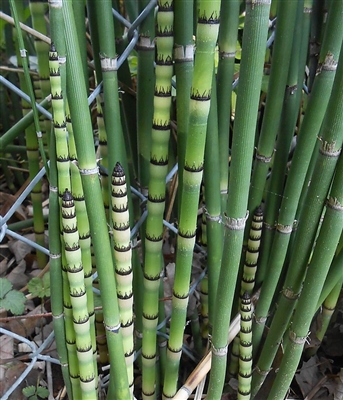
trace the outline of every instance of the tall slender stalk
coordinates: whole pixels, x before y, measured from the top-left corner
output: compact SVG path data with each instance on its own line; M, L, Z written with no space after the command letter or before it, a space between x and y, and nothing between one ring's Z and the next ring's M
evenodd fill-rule
M163 227L163 217L165 206L165 182L168 169L168 149L170 133L171 83L173 72L173 2L160 0L158 4L156 50L156 78L154 98L154 111L152 125L152 137L149 176L148 203L148 214L146 224L144 272L143 317L143 331L142 354L143 376L142 390L144 399L151 399L156 398L155 388L156 372L156 330L158 319L160 277L162 263Z
M58 54L54 45L52 43L49 54L49 58L51 93L51 97L53 112L54 133L56 145L57 164L58 176L58 190L60 201L66 189L71 190L70 171L70 164L68 144L68 135L66 125L66 118L64 109L64 98L62 92L62 87L61 80L58 57Z
M318 140L322 143L316 158L316 164L312 182L306 197L306 203L301 216L302 220L297 229L288 269L278 307L274 317L263 349L258 362L256 372L253 378L253 390L255 394L265 378L265 371L268 371L289 321L296 301L301 291L301 287L317 230L320 217L336 165L343 139L343 132L340 127L343 122L343 100L340 89L342 77L339 73L339 68L343 68L343 61L337 65L337 72L327 109ZM343 59L342 52L339 60Z
M263 221L263 211L260 205L255 211L252 219L252 223L250 229L249 240L248 240L244 266L243 271L243 275L241 285L241 296L246 292L251 296L255 285L255 279L258 262L260 247L262 231Z
M134 381L133 366L134 347L133 336L133 305L132 274L130 232L130 227L127 192L125 172L119 163L117 163L112 174L112 209L113 237L114 255L116 276L117 288L117 292L123 337L123 344L126 362L128 378L131 396L132 398Z
M276 227L275 235L269 256L263 288L255 313L254 333L253 337L255 353L257 351L270 305L285 261L294 221L299 203L299 199L312 154L329 98L336 70L338 56L342 39L342 33L339 27L343 22L343 15L342 2L333 2L329 14L327 28L322 45L320 57L320 64L306 111L297 139L297 144L284 190ZM264 278L264 273L257 271L257 282L260 284Z
M200 1L199 7L196 40L196 54L191 93L189 123L183 178L181 207L178 236L178 243L176 259L176 266L172 305L172 315L167 354L167 365L163 391L164 398L172 398L177 390L178 371L183 339L183 331L185 323L189 292L189 284L193 249L195 241L197 212L201 181L203 173L203 163L207 124L210 105L212 76L214 63L214 50L217 39L219 26L220 1Z
M275 37L275 41L273 45L273 55L267 95L267 99L263 117L262 126L255 158L248 207L250 213L257 208L261 202L267 174L274 151L274 145L279 126L289 66L293 39L293 35L296 18L296 13L299 2L293 2L277 1L277 23ZM252 213L249 219L251 221Z
M250 398L251 387L252 367L253 358L252 357L252 309L251 300L249 295L246 291L241 297L240 313L241 317L240 330L239 336L240 340L239 359L238 386L238 391L237 400L249 400Z
M177 85L176 98L177 130L178 175L179 181L179 187L182 187L187 137L189 112L189 98L191 89L193 69L194 57L193 23L185 23L185 15L190 22L192 20L191 16L193 13L193 1L174 0L175 28L174 26L175 34L174 54L175 64L175 72ZM179 192L179 207L180 205L182 192Z
M79 371L82 399L94 399L96 396L96 382L92 346L92 340L90 330L90 326L89 315L87 307L87 298L84 280L84 273L82 264L81 251L79 243L79 235L77 227L75 207L72 195L66 190L62 198L62 213L63 235L65 246L65 253L67 265L67 270L70 290L70 294L73 316L73 321L75 332L76 350L79 363Z
M69 1L63 1L63 13L65 25L67 52L67 90L73 122L75 139L78 156L78 161L85 197L86 206L90 224L91 234L96 261L103 304L104 321L110 358L115 359L116 363L111 363L110 368L111 379L109 389L108 398L114 397L118 399L126 400L130 397L122 339L118 305L117 299L112 297L113 291L116 287L112 254L104 210L102 207L96 208L92 204L102 204L102 196L97 171L93 140L92 128L88 106L86 89L83 78L77 72L78 68L82 68L81 59L76 38L72 6Z
M286 395L288 389L301 357L303 347L306 341L310 324L316 310L316 306L328 271L336 250L343 227L343 158L341 154L338 164L334 180L326 206L326 210L324 219L308 269L302 292L297 304L294 316L285 345L286 349L277 375L272 388L267 399L274 400L278 400ZM340 109L340 115L334 120L338 129L343 129L343 109ZM343 55L339 62L337 76L342 73ZM342 139L336 152L337 153L341 152ZM343 97L340 90L341 98L341 107L343 104ZM334 84L343 83L337 79Z
M149 177L149 167L151 143L151 122L153 118L153 114L154 108L153 104L155 80L154 71L155 47L154 36L155 38L155 26L154 9L152 8L149 14L141 23L139 35L139 40L136 47L138 60L137 79L137 128L138 158L138 175L140 187L143 194L147 196ZM139 0L138 3L140 13L148 4L149 0Z
M218 117L217 112L217 104L218 106L215 75L213 75L211 98L211 102L208 120L204 161L205 199L206 208L204 211L206 219L207 252L208 282L209 321L210 330L213 325L216 303L216 292L218 285L221 261L223 241L223 233L221 213L220 178L220 173L217 164L212 161L219 159Z
M39 101L49 95L50 91L49 76L49 45L38 38L35 38L34 45L36 51L39 77L33 81L36 99ZM47 35L47 26L45 18L45 14L47 6L45 1L34 1L30 0L29 5L31 13L32 23L33 28L42 34ZM40 125L43 142L48 143L49 139L47 132L50 132L50 122L46 117L42 116L40 118Z
M18 57L18 64L22 64L24 71L24 79L21 79L21 85L23 89L28 91L30 96L34 120L34 126L29 127L26 131L26 139L27 155L29 163L29 170L31 181L40 170L38 146L40 148L42 158L46 167L47 175L48 172L41 134L38 115L36 106L34 93L29 72L28 65L27 52L24 46L24 42L20 26L16 3L14 0L10 0L11 9L15 23L19 47L20 59ZM44 247L44 223L42 207L42 201L41 182L38 182L31 192L32 203L34 212L34 225L35 237L38 244ZM37 251L37 261L40 268L43 268L46 264L46 257L44 253ZM23 101L24 107L29 107L27 103Z
M89 224L80 174L78 169L74 162L70 164L72 188L72 194L74 202L77 222L77 227L79 234L79 244L81 252L81 260L84 273L84 280L87 302L87 308L89 319L89 327L91 338L94 367L94 371L97 371L97 360L96 347L95 326L94 301L92 283L92 268L91 245L91 240ZM97 374L95 374L96 386L97 389Z
M55 338L57 351L61 365L62 375L67 389L68 397L72 399L72 392L68 364L68 357L66 343L66 337L63 310L63 290L61 262L60 221L60 208L57 184L56 149L54 134L49 141L50 147L49 151L50 157L50 180L49 203L49 238L50 266L51 309L52 313Z
M263 238L261 249L261 256L259 262L259 270L258 274L259 282L259 286L266 273L270 250L275 232L275 223L282 198L285 181L282 177L285 176L291 141L293 137L299 110L302 91L301 90L304 78L304 74L308 43L309 23L308 12L304 13L304 7L302 2L298 2L296 23L294 31L293 42L285 91L282 111L275 148L275 153L268 191L266 198Z
M231 107L232 85L235 61L239 15L240 1L236 0L232 1L222 1L221 6L221 21L219 30L218 45L219 55L217 79L218 107L218 132L219 132L220 188L222 200L222 212L225 212L227 199L229 176L229 139L231 116Z
M248 195L252 162L258 106L259 101L268 28L270 1L257 2L253 1L246 4L246 14L245 27L243 35L243 47L240 71L240 80L238 91L232 147L232 155L230 168L229 187L225 226L224 249L217 294L217 308L215 314L212 339L212 366L208 394L208 400L217 399L222 391L225 376L228 333L235 290L235 285L239 267L247 209Z
M121 123L119 103L117 68L117 58L114 34L114 26L112 12L111 2L103 0L99 2L97 10L97 19L100 41L100 57L103 79L104 104L103 109L105 125L107 135L108 157L108 170L113 171L116 162L120 162L126 172L128 169L128 165Z

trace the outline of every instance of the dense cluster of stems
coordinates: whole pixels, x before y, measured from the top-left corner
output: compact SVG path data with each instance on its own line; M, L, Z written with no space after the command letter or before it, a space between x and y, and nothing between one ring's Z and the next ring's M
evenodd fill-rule
M304 350L312 321L321 313L322 324L310 337L322 342L340 296L343 282L343 151L343 2L282 1L260 0L239 1L201 0L78 1L72 0L29 1L30 21L24 21L24 6L19 0L7 0L3 10L12 14L15 31L6 26L6 57L17 52L18 84L26 95L20 104L13 94L6 96L23 114L0 107L4 132L0 139L1 169L7 164L4 175L9 191L25 182L15 167L17 155L26 151L25 178L32 180L44 164L49 182L49 238L52 312L57 349L69 400L95 400L105 392L108 400L188 399L194 389L209 400L219 400L224 392L236 391L238 400L256 398L278 352L283 356L267 400L279 400L286 397L300 361L315 355L320 345ZM37 243L44 245L44 223L40 182L32 191L33 225ZM7 66L1 72L5 80L16 82L16 74ZM51 108L52 121L45 119L38 104ZM37 74L29 64L28 53L37 55ZM36 253L39 268L47 263L44 254ZM52 37L32 41L29 32ZM32 30L22 30L19 22L32 23Z

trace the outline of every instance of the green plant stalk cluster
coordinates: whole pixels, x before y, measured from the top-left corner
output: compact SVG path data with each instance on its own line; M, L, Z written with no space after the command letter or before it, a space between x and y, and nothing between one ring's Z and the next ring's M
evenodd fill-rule
M17 55L18 65L22 65L24 72L24 78L20 73L20 85L23 90L28 92L30 97L33 114L34 126L29 126L25 132L27 152L27 156L29 165L29 173L31 181L40 170L39 161L39 153L38 148L40 148L41 155L48 175L48 169L42 141L39 123L39 118L36 106L35 98L29 71L27 55L27 52L24 46L23 36L20 28L18 12L15 0L11 0L10 3L11 10L15 23L18 42L18 50L19 54ZM32 190L31 196L34 214L34 223L35 239L37 243L44 247L45 243L44 238L44 223L42 207L42 201L41 182L38 182ZM44 253L37 251L37 261L40 268L44 268L46 264L46 257ZM23 112L29 106L23 99ZM20 6L20 10L22 10L21 5Z
M60 225L60 208L57 184L56 149L54 137L52 136L50 142L50 181L49 204L49 231L50 271L50 289L51 307L56 345L61 367L64 382L66 386L69 399L73 399L69 372L68 357L66 342L66 337L63 310L63 288L61 258Z
M74 131L75 140L78 158L78 165L80 170L86 205L90 225L92 241L96 262L103 305L104 323L106 331L108 349L110 358L117 360L109 366L111 379L109 385L108 398L115 398L119 400L126 400L130 397L122 339L119 312L117 299L112 296L116 287L112 254L105 214L103 207L95 208L93 204L102 204L102 197L95 155L91 120L88 107L86 87L82 76L77 73L78 69L82 69L81 58L78 48L77 38L75 29L72 5L69 1L63 1L63 15L65 24L67 56L67 92Z
M316 141L329 98L335 74L339 52L342 35L339 28L343 22L342 4L334 2L328 16L328 28L325 34L320 55L320 64L304 118L301 125L296 147L291 166L285 186L277 222L275 236L269 254L269 259L266 269L268 273L265 277L261 294L255 312L257 324L254 325L254 352L258 350L260 340L262 336L265 321L286 256L301 191ZM262 283L264 273L257 271L257 282Z
M94 297L92 287L92 267L91 244L91 239L89 223L84 197L80 173L75 163L71 163L70 165L72 189L72 194L76 213L77 227L79 234L79 244L81 252L81 258L84 274L84 279L87 301L87 307L89 318L94 366L94 370L97 370L96 338L95 331ZM96 388L97 386L97 375L95 376L96 382Z
M227 341L235 290L235 285L237 278L241 254L245 224L247 216L247 208L255 133L263 70L264 59L268 28L270 1L255 2L247 3L245 25L243 36L243 46L236 108L229 181L229 188L225 224L224 249L217 293L217 306L215 314L212 338L212 363L208 393L208 400L218 399L222 391L225 376L227 352Z
M283 288L276 313L274 317L263 349L257 364L258 368L253 379L253 392L257 391L263 381L264 371L268 371L289 321L297 299L300 293L308 261L313 245L317 231L318 224L322 213L325 201L335 169L340 149L343 139L343 100L340 89L343 77L339 75L339 68L343 69L343 61L341 65L338 63L336 76L324 119L318 139L321 143L316 159L316 163L309 189L305 200L306 204L301 215L301 222L298 227ZM340 60L343 59L341 51Z
M70 164L68 144L65 110L61 81L58 54L53 43L50 48L49 57L50 80L51 90L51 98L53 113L53 124L56 146L57 165L58 177L58 191L60 199L62 198L63 194L66 189L71 190L70 171Z
M117 60L116 47L114 35L114 25L112 13L112 6L110 1L100 1L96 11L97 23L99 34L100 61L103 79L103 106L102 110L104 117L105 127L107 136L108 156L108 171L113 171L115 165L118 161L122 165L125 171L129 171L121 122L119 102L117 67ZM129 184L129 177L127 173L127 181ZM108 198L110 198L110 184L109 191Z
M241 317L240 324L240 332L239 336L240 340L239 351L239 360L238 383L238 389L237 398L240 400L249 400L251 392L252 368L253 359L252 352L252 308L250 296L246 291L241 297L240 312Z
M36 100L39 101L50 94L49 69L49 44L35 37L34 42L34 46L36 51L38 67L38 79L34 79L33 82ZM47 10L47 4L43 1L35 1L29 0L29 7L31 12L32 24L33 29L47 36L47 26L45 18L45 14ZM42 115L40 118L40 126L42 135L42 139L45 145L49 143L49 137L47 133L50 129L51 124L49 120Z
M117 163L112 174L112 209L113 237L114 255L118 300L121 323L124 350L131 396L133 395L134 374L133 367L134 348L133 331L134 327L133 314L133 295L132 282L133 280L131 258L132 254L130 238L130 227L127 192L126 179L125 173L120 163Z
M62 83L60 73L60 66L58 54L53 43L50 48L49 57L50 83L51 87L51 100L53 112L53 117L54 145L56 149L57 180L58 184L56 189L59 197L59 209L61 208L63 194L65 190L71 191L71 187L70 164L65 111L65 104L62 92ZM62 269L62 288L65 324L66 343L68 355L70 379L72 388L72 394L75 400L81 396L81 390L76 345L76 336L73 321L72 305L70 295L70 289L67 271L67 262L65 254L65 245L63 237L63 225L61 217L59 222L61 238L60 236L62 251L61 263Z
M178 373L183 339L183 333L186 317L189 294L189 284L195 240L197 212L201 182L203 173L204 151L206 138L207 120L209 114L214 61L214 51L217 40L219 25L220 1L199 1L196 41L196 55L194 67L189 113L189 124L183 176L181 208L180 213L176 262L175 278L173 291L171 323L167 354L167 365L163 391L164 398L172 398L177 390Z
M330 193L329 197L326 203L326 210L322 226L320 230L306 276L302 292L299 298L287 339L285 345L285 352L277 375L270 393L268 399L273 400L278 400L286 395L290 384L295 373L302 354L303 347L306 341L310 324L316 310L316 305L333 258L343 229L343 158L340 154L335 176ZM333 93L338 92L341 98L336 111L340 111L338 117L333 119L333 123L336 128L342 132L343 128L343 100L342 91L336 90L336 85L343 83L342 75L343 71L343 51L338 66L337 75L338 79L335 80ZM341 153L342 137L339 141L339 147L335 149L322 148L321 151L329 150L335 158ZM336 96L331 96L328 108L330 108L331 98Z
M87 305L87 297L84 278L84 272L82 262L81 249L79 243L79 234L77 226L75 207L72 194L67 190L63 193L62 202L62 213L63 235L65 246L65 253L70 292L70 298L73 316L73 322L75 333L75 340L77 356L79 364L79 374L82 399L94 399L96 395L96 383L92 345L91 330Z
M73 315L71 299L70 294L70 288L67 273L67 264L65 252L65 244L63 239L62 242L62 255L61 260L62 270L62 285L64 317L67 353L68 355L68 363L72 394L73 399L82 398L82 394L81 390L79 370L79 364L77 356L76 345L76 335L73 322Z
M173 2L167 1L158 1L156 48L156 69L155 73L156 79L154 97L154 110L152 123L151 146L149 176L148 199L147 207L148 213L146 224L144 270L143 321L142 359L143 375L142 391L144 400L156 398L155 388L156 374L156 329L158 320L160 276L162 263L163 227L163 218L165 207L165 201L166 191L165 182L168 169L168 150L170 134L171 90L171 81L173 73L173 22L174 18L173 7Z
M298 5L303 3L279 1L277 4L277 23L274 43L273 48L273 59L271 67L266 104L256 153L251 181L251 191L249 197L248 208L251 213L250 222L252 213L261 202L267 174L270 166L274 150L275 139L278 131L283 103L284 93L286 86L288 72L292 47L294 30Z
M175 37L174 50L175 72L177 85L176 96L177 132L178 175L179 182L179 187L182 187L187 138L189 111L189 95L191 90L194 60L193 24L190 23L193 12L194 0L188 1L178 0L174 0L174 7L175 21L174 25ZM178 198L178 203L180 207L182 192L179 191ZM185 16L187 16L187 24L185 21Z
M151 138L151 122L153 118L154 106L154 97L155 77L154 72L155 50L155 25L154 10L152 9L149 14L142 22L140 28L139 39L136 46L137 52L137 60L138 64L137 69L137 135L138 157L138 175L141 191L146 197L148 192L150 160ZM138 3L140 13L148 4L149 0L139 0Z
M309 26L305 22L303 9L303 3L299 1L297 11L297 17L294 31L293 42L290 59L288 75L284 96L283 104L275 147L275 152L268 190L265 201L265 209L263 239L261 249L261 256L259 262L258 275L261 280L266 273L270 250L275 232L275 223L282 198L282 194L285 182L282 177L286 175L286 170L290 147L297 121L302 92L302 88L308 43L307 39Z
M234 71L238 29L240 0L228 1L221 1L221 20L219 29L218 46L219 56L217 77L218 113L219 154L220 189L222 200L221 207L223 213L226 207L228 188L229 176L229 139L231 116L231 111L232 83Z
M70 300L66 271L62 271L62 259L65 260L65 256L61 257L61 249L64 245L62 236L61 201L62 194L59 194L58 189L62 184L65 189L70 188L69 165L69 157L66 139L66 129L64 107L59 69L58 56L53 44L49 53L49 61L50 83L52 94L51 98L53 113L53 126L51 134L50 147L50 168L51 172L50 181L49 208L50 267L51 289L51 297L54 327L58 352L61 361L63 377L67 387L68 395L72 398L79 393L75 387L79 386L78 371L73 371L74 362L69 363L70 358L76 357L74 338L75 334L72 324L70 325L70 329L66 330L63 317L63 308L68 310L65 316L71 322L71 316L69 312ZM62 163L61 153L67 158L66 163ZM77 384L72 385L72 381L77 381ZM71 354L67 350L73 348Z

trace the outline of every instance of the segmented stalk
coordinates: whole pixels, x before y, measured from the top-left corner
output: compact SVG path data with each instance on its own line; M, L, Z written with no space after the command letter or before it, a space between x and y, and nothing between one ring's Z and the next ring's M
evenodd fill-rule
M251 300L249 295L246 291L241 298L241 304L240 308L241 322L240 334L239 361L238 384L238 400L249 400L251 391L252 369L252 311Z
M71 185L70 178L70 173L69 152L67 142L67 136L64 107L64 102L62 93L58 54L53 42L50 47L49 58L50 84L51 88L51 98L53 114L54 140L56 149L57 181L57 187L59 202L59 210L61 206L63 192L61 188L70 189ZM59 217L59 223L61 246L62 285L63 307L64 311L66 344L68 355L70 380L74 399L81 395L78 364L76 355L75 338L75 333L72 321L72 312L69 291L69 286L66 267L67 267L64 249L64 244L62 228L62 221Z
M99 140L98 153L100 161L99 160L100 165L108 170L108 160L107 137L105 125L103 115L103 104L99 95L97 98L97 114L98 134ZM103 199L104 206L107 217L109 216L109 189L108 174L101 169L100 170L100 177Z
M223 232L221 203L220 170L217 163L212 160L220 160L220 151L219 132L218 107L215 72L213 73L211 99L211 102L207 126L204 165L204 174L206 202L206 210L203 211L206 218L207 246L207 263L208 285L209 321L210 335L213 324L216 307L216 296L220 270L223 245Z
M298 301L285 343L285 350L278 373L269 394L268 399L273 400L278 400L285 397L300 360L305 342L306 342L311 321L315 313L318 300L340 239L343 227L343 158L341 154L339 158L335 174L330 193L326 202L326 209L324 218L308 268L301 295ZM337 130L341 132L343 125L342 110L339 106L339 113L336 117L329 112L330 121ZM342 108L343 104L343 99L342 92L335 88L328 104L335 100ZM339 88L342 81L341 69L343 66L343 53L341 49L341 55L338 64L338 68L335 83ZM328 111L322 127L328 127ZM339 142L339 150L335 153L341 153L342 148L342 136ZM309 224L311 220L304 214L304 223ZM315 174L317 167L322 163L318 162L315 169ZM338 99L333 93L340 94ZM321 161L319 156L316 161Z
M50 80L51 88L51 99L53 111L53 121L56 144L57 165L58 175L58 187L60 200L62 198L63 194L66 189L71 190L70 173L70 167L69 152L67 138L66 118L64 108L64 101L62 92L61 79L59 65L58 54L53 43L52 43L50 48L49 57Z
M191 89L194 58L193 22L194 4L194 0L187 1L181 0L174 0L174 7L175 21L174 25L175 35L174 54L176 82L177 80L176 101L177 127L177 146L179 187L182 187L186 147L189 122L189 94ZM182 192L178 192L178 203L180 206ZM185 16L187 16L187 22L185 25Z
M300 2L287 2L281 1L277 3L277 10L278 22L276 27L275 40L273 47L273 60L271 66L267 98L257 150L253 170L251 188L249 195L248 209L252 212L261 202L267 174L273 156L275 139L277 135L281 116L281 113L289 66L298 4Z
M254 374L253 381L253 393L257 392L270 368L282 337L292 315L292 312L302 287L302 283L307 269L307 265L318 229L318 226L326 198L336 166L343 138L342 130L343 124L343 98L340 88L343 83L341 72L343 68L343 55L341 50L338 65L335 60L331 60L331 68L337 69L334 84L320 132L320 148L317 154L312 155L316 158L312 181L306 196L306 205L303 209L301 216L290 258L289 266L283 286L282 294L278 303L278 308L274 316L268 335L257 364L258 368ZM288 204L290 208L296 204Z
M19 23L19 15L22 16L24 10L22 3L10 0L10 4L11 12L13 16L15 24L17 36L16 49L18 66L23 68L25 74L19 74L19 80L21 89L30 95L31 104L22 99L23 116L28 113L28 109L32 107L33 115L33 120L34 124L29 126L25 130L25 137L30 180L33 180L40 170L39 159L39 151L46 168L47 176L49 171L46 162L39 122L39 118L36 106L35 97L29 70L27 52L24 43L22 32ZM42 206L42 184L40 180L34 187L31 192L34 220L34 225L35 241L41 246L45 247L44 232L44 222ZM37 250L37 263L40 268L44 268L46 264L46 255Z
M68 397L72 400L72 390L69 370L68 355L67 351L65 326L63 312L63 284L61 254L60 225L61 216L57 184L58 180L57 175L56 146L53 132L50 132L51 136L49 143L50 169L49 204L49 219L48 223L49 231L50 272L51 308L55 338L57 352L61 365L61 369L64 382L66 386Z
M212 333L212 363L208 395L208 400L215 400L219 398L224 384L226 365L227 340L235 291L236 282L241 258L241 247L243 243L244 231L247 215L247 205L250 186L250 179L254 146L257 116L259 103L265 53L265 47L267 38L270 4L270 0L257 1L246 2L246 9L245 24L243 36L243 48L240 69L240 79L238 90L231 158L229 182L229 189L225 222L225 234L222 260L216 300L217 304Z
M252 220L247 248L243 270L243 274L241 282L241 290L240 295L244 296L245 293L251 297L255 283L255 276L256 272L260 246L263 222L263 212L261 206L255 210ZM228 369L230 374L234 376L239 372L240 345L241 339L239 333L234 339L231 354L230 363ZM242 306L242 300L241 302L241 308Z
M117 288L117 292L123 339L123 343L128 376L128 380L131 394L133 394L133 386L134 382L133 369L134 344L133 339L133 308L132 271L131 256L130 227L128 205L127 190L125 173L120 163L117 162L112 174L112 208L113 238L114 254Z
M66 100L66 105L65 103L66 111L66 124L68 135L68 144L70 161L77 161L77 156L75 143L74 136L72 121L71 117L69 103L67 98Z
M244 265L243 274L241 285L241 295L246 292L251 296L255 283L255 276L256 272L260 246L263 223L263 211L261 206L255 210L252 221L247 248Z
M92 284L92 267L91 244L91 239L89 222L84 197L80 173L75 163L71 163L70 166L71 170L72 190L72 194L75 206L77 223L77 227L79 234L79 243L81 251L81 256L84 273L84 280L87 298L87 308L89 316L90 330L94 363L94 370L97 371L97 361L95 327L94 298ZM96 388L97 386L97 375L96 378Z
M79 363L79 371L82 399L94 400L96 397L96 384L92 346L92 340L90 332L90 326L89 315L87 305L87 298L84 279L84 272L82 262L81 249L79 243L79 234L77 228L76 213L72 195L67 189L62 196L62 213L63 235L65 243L65 253L67 264L67 271L70 288L70 294L73 316L73 322L76 336L75 338L77 355Z
M154 98L154 110L152 132L152 141L149 173L150 177L148 191L148 214L146 226L144 272L143 321L142 361L143 365L143 379L142 390L144 399L155 399L156 359L156 330L158 319L158 311L160 276L162 262L163 226L163 217L165 206L165 180L168 170L168 146L170 134L171 81L173 70L173 1L160 0L158 4L156 49L156 78Z
M295 218L299 203L300 196L315 145L329 99L336 71L338 58L342 41L343 3L339 2L332 2L328 17L328 23L322 45L320 56L320 63L306 110L298 135L297 144L292 160L284 190L273 242L270 252L266 276L257 271L257 282L264 280L260 298L255 311L254 330L253 340L254 344L254 352L258 350L259 344L263 334L264 326L274 294L286 257L287 251L290 246L290 239ZM273 350L273 356L269 346L261 354L263 363L258 362L259 368L263 371L268 371L277 350L277 345ZM258 374L256 368L253 379L253 395L265 378L265 373ZM269 359L267 363L265 356Z
M210 105L212 78L214 63L214 51L219 29L219 19L220 1L200 1L199 8L196 41L196 52L190 104L189 124L183 178L181 207L178 236L175 278L173 293L171 326L167 354L167 365L163 391L164 398L172 398L177 390L178 371L181 354L184 330L189 293L189 284L196 230L197 212L201 182L203 173L204 152L206 137L207 121Z
M220 188L222 200L222 212L225 212L228 189L229 163L229 139L231 116L231 108L232 86L236 52L240 2L239 0L232 1L222 1L221 6L221 21L219 30L218 45L219 55L217 79L218 114L219 152L219 158Z
M36 51L39 77L33 80L35 95L37 101L40 101L44 98L49 95L50 91L49 76L49 45L45 42L35 37L34 40L34 46ZM42 0L30 0L29 5L31 13L32 23L32 27L39 32L47 36L47 26L45 18L45 14L47 10L47 2ZM40 123L42 138L45 144L47 144L49 138L47 134L50 129L50 121L42 115L40 117Z
M153 111L154 85L155 81L154 72L155 44L154 38L155 36L155 22L153 8L140 25L139 35L139 39L136 46L138 62L137 73L137 125L138 161L138 174L141 192L146 196L148 191L149 173L149 159L151 147L151 122L153 118ZM138 3L140 13L148 5L149 0L139 0Z

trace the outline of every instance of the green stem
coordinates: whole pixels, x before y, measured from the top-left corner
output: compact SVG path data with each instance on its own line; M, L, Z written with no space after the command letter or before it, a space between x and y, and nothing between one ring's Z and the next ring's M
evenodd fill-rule
M256 2L246 3L246 12L245 27L243 35L243 47L240 71L240 80L238 91L232 147L232 153L230 169L229 188L225 226L224 249L217 293L217 306L213 328L212 343L212 364L208 394L208 400L218 399L222 391L225 375L228 332L231 318L231 311L233 303L243 241L243 235L246 219L247 207L257 116L259 101L268 28L270 1Z
M318 300L328 271L336 250L343 227L343 157L340 156L334 180L329 198L326 204L326 210L324 219L308 269L302 292L300 296L286 343L286 349L277 375L268 397L268 400L278 400L285 397L301 357L303 347L306 341L311 321L315 313ZM337 119L341 121L336 125L338 130L343 128L342 108L340 108L340 114ZM343 55L339 62L337 76L343 72ZM341 99L339 103L341 107L343 106L343 99L342 92L339 91ZM343 78L335 80L335 84L342 84ZM342 140L340 140L339 153L341 150ZM304 223L309 222L304 216ZM334 122L339 122L335 118Z
M324 204L336 165L338 156L337 152L343 141L343 132L338 129L343 123L343 100L340 89L342 77L338 73L338 68L343 68L343 63L338 64L336 77L319 137L321 144L319 151L316 156L316 164L311 185L306 196L306 206L303 210L292 249L289 265L277 311L274 317L263 349L257 364L258 368L253 379L253 390L255 394L263 381L265 375L263 371L268 371L270 367L284 332L287 326L300 291L302 283L322 212ZM289 231L286 226L279 224L280 233L284 230ZM287 203L295 209L296 205ZM299 175L299 169L295 172ZM340 59L343 58L341 53Z
M175 72L177 85L176 96L177 130L178 175L179 187L182 187L187 138L189 111L189 96L191 89L194 59L193 23L185 23L185 16L187 16L187 21L191 21L193 12L193 1L174 0L175 25L174 23L175 37L174 53L175 63ZM182 193L180 190L178 199L179 208L181 203L181 197Z
M255 313L256 318L254 326L254 353L258 350L259 345L263 332L264 326L280 275L286 258L287 250L290 246L290 239L302 189L306 174L329 98L336 70L337 63L342 37L340 27L343 22L342 4L334 1L328 17L328 28L325 35L320 56L321 66L318 71L303 121L297 139L297 144L283 194L274 238L270 252L263 287ZM257 271L257 278L258 285L262 283L264 272Z
M158 319L160 278L162 262L163 228L163 216L165 208L165 201L166 191L165 182L168 169L168 151L170 132L171 92L171 80L173 73L173 65L172 61L173 51L173 2L160 0L158 4L156 50L156 78L154 98L154 110L152 126L151 158L150 158L148 202L147 206L148 214L146 225L144 269L143 319L143 336L142 349L143 381L142 385L143 399L155 399L156 369L156 330Z
M67 265L67 273L69 282L70 294L75 334L76 351L79 364L79 372L82 400L93 400L96 396L96 382L92 346L92 340L90 330L90 324L89 315L87 307L87 296L85 287L83 266L82 264L81 249L79 243L79 235L77 227L75 207L72 195L66 190L63 195L62 200L62 213L63 235L65 246L65 253Z
M56 345L61 367L63 378L67 389L68 397L72 400L72 391L68 365L68 357L66 343L66 337L63 314L63 289L61 263L60 222L60 214L59 199L57 185L56 148L54 137L52 137L50 141L50 180L49 203L49 237L50 265L50 273L51 307Z
M82 68L81 57L79 52L74 22L72 4L66 0L63 3L63 13L65 25L67 54L67 69L68 97L70 101L70 109L72 118L79 165L85 197L86 206L90 224L91 234L97 266L103 305L104 321L110 358L117 361L110 365L111 378L108 396L120 400L126 400L130 398L129 390L120 324L119 310L117 298L112 295L116 287L111 247L108 232L105 213L103 207L96 208L93 204L102 204L101 188L99 183L94 149L92 128L88 105L86 89L83 78L77 71Z
M133 395L134 383L133 358L134 354L133 329L133 302L131 250L130 235L130 224L128 206L126 179L124 171L121 165L117 163L112 174L112 211L113 233L113 242L118 301L123 335L123 344L126 362L128 378L131 396Z
M296 20L296 13L299 2L278 1L277 8L277 23L275 37L275 41L273 47L273 57L268 87L267 98L256 154L251 182L251 191L249 197L248 209L252 213L260 204L262 199L266 178L272 158L274 150L275 139L279 128L281 113L286 85L293 40L293 33ZM251 220L252 214L249 220Z
M219 141L220 189L222 200L222 211L225 212L227 198L229 177L229 134L230 130L231 114L230 110L231 106L232 85L234 70L237 41L237 36L239 20L239 15L240 1L236 0L232 1L222 1L221 6L221 21L219 31L218 45L219 49L219 57L217 78L218 98L218 123Z
M178 236L178 244L177 249L175 279L173 291L171 323L167 354L167 365L163 391L164 398L172 398L177 390L178 371L182 348L183 336L189 293L189 284L192 262L193 249L195 242L197 213L201 181L203 173L204 151L206 138L207 120L209 114L214 61L214 50L217 39L219 26L220 0L200 1L199 8L196 41L196 51L189 112L189 124L183 176L182 197Z

